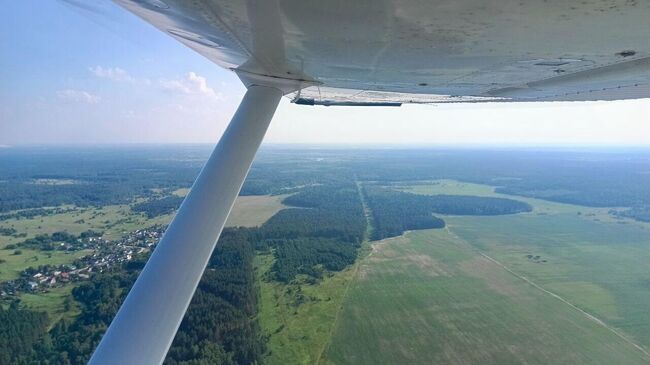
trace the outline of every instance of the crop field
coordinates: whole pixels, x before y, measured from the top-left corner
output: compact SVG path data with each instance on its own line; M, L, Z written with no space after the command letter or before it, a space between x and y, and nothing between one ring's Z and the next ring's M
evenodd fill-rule
M282 204L282 200L288 195L278 195L274 196L266 195L260 195L258 196L239 196L236 201L227 221L226 226L237 226L252 227L259 226L265 222L282 209L287 207Z
M444 216L448 229L410 232L402 236L373 243L373 250L360 264L357 276L345 298L323 363L344 364L406 363L415 364L644 364L650 363L650 283L650 229L647 224L609 217L606 210L514 197L534 205L534 212L509 216L469 217ZM404 190L422 194L459 194L493 196L493 188L482 185L445 181L400 187Z
M254 195L238 196L226 223L226 226L233 227L239 226L246 227L254 227L259 226L269 219L280 210L286 208L281 201L289 195L285 194L283 195ZM189 193L190 189L184 188L173 191L173 195L184 197Z
M650 358L625 339L588 317L583 313L515 276L479 253L475 249L444 230L428 230L408 233L404 236L375 243L374 250L361 265L358 276L345 300L327 353L328 361L335 364L366 364L389 363L431 364L550 364L645 364Z

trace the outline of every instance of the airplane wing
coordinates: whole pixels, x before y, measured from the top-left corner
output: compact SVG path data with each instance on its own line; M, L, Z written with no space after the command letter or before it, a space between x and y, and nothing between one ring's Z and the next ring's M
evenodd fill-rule
M256 75L313 82L313 86L291 94L292 99L307 104L324 104L377 102L423 103L505 101L613 100L650 97L650 2L633 0L588 1L540 0L354 0L307 1L301 0L234 1L222 0L116 0L122 6L222 67Z
M297 104L318 105L399 105L403 103L490 102L612 100L650 97L650 1L634 0L340 0L115 0L120 5L222 67L235 71L248 89L237 112L124 302L93 355L90 364L161 364L165 357L281 97L288 96Z

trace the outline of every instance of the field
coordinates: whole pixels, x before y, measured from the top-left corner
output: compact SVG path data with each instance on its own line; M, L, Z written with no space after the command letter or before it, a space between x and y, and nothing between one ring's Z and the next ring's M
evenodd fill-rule
M520 279L479 253L475 249L444 230L409 232L404 236L375 243L374 250L362 263L358 276L346 298L327 355L329 362L336 364L366 364L389 363L431 364L514 364L518 363L541 364L645 364L650 358L627 341L574 308Z
M609 217L606 209L596 209L522 198L534 206L534 211L527 214L492 217L444 217L448 229L410 232L403 236L373 243L373 252L361 261L359 271L345 299L323 363L344 364L406 363L415 364L638 364L650 362L650 314L646 307L650 300L650 236L646 224ZM481 185L444 181L402 187L403 190L424 194L458 194L494 196L493 188Z
M280 203L288 195L278 195L274 196L262 195L260 196L240 196L238 197L225 225L228 226L238 226L253 227L258 226L264 223L276 213L287 206Z
M65 303L71 292L74 287L75 286L69 285L68 286L49 289L48 293L36 294L27 293L21 296L21 302L26 306L35 310L47 312L51 323L55 323L62 318L73 318L79 314L79 310L75 301L70 299L69 304L70 308L67 310Z
M256 259L256 268L261 297L260 304L259 318L263 333L269 336L268 349L268 355L265 359L265 363L270 365L297 364L315 364L323 354L330 337L337 315L340 311L343 298L356 273L358 264L324 279L316 285L301 283L286 285L264 279L273 262L272 255L259 254Z

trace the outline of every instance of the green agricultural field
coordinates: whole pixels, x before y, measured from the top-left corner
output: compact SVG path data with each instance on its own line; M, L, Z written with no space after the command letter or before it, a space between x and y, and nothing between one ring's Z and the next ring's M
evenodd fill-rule
M458 217L448 218L449 230L462 239L521 275L572 303L626 334L635 341L650 349L650 312L647 307L650 302L650 229L631 224L597 222L570 214L531 217L526 215L505 217L499 220L487 219L475 220ZM540 260L529 260L526 255L540 256Z
M457 237L497 260L517 273L530 279L550 291L560 296L621 331L650 350L650 313L647 309L650 297L650 224L627 219L613 217L607 213L608 208L594 208L549 202L543 200L515 197L531 204L534 208L533 213L495 217L445 217L447 229ZM443 184L420 185L411 187L425 194L438 194L443 185L448 194L469 188L475 191L492 189L487 186L445 180ZM526 255L540 256L540 260L529 260Z
M289 194L283 195L256 195L238 196L226 223L226 226L231 227L241 226L244 227L254 227L259 226L265 222L282 209L287 208L282 202ZM190 190L189 188L183 188L173 191L174 195L182 197L186 196Z
M531 213L503 216L477 217L442 216L447 223L447 229L410 232L403 236L373 243L373 252L361 261L359 271L346 297L323 363L340 364L388 363L457 364L625 364L650 363L650 289L650 224L609 216L609 208L591 208L494 193L494 187L448 180L430 182L404 183L392 187L417 194L454 194L508 197L528 202L535 208Z
M648 364L650 357L625 339L573 307L516 276L480 253L477 249L447 230L412 231L403 236L374 243L372 253L362 261L357 277L346 297L324 363L339 364L596 364Z
M252 227L259 226L265 222L282 209L287 207L281 202L288 195L278 195L276 196L264 195L258 196L240 196L238 197L225 225L228 226L237 226Z

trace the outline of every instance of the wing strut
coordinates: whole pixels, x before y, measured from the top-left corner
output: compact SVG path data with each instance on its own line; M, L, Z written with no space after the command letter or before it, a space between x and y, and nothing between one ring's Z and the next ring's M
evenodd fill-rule
M248 89L230 124L197 178L191 190L125 300L94 353L89 364L131 365L161 364L164 359L189 304L221 232L283 93L279 88L253 85Z

